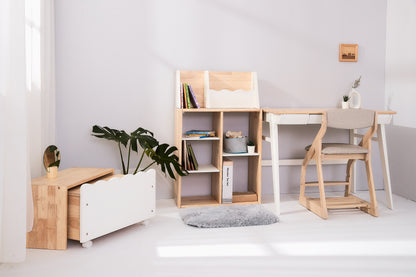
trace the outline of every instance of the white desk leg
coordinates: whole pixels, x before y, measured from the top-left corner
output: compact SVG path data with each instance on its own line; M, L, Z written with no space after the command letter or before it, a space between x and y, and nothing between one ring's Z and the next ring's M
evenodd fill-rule
M270 129L271 145L272 167L273 187L274 195L274 199L276 210L276 215L280 215L280 194L279 171L279 162L278 139L278 126L276 121L272 119L269 123Z
M354 193L356 192L356 167L357 163L354 163L353 166L351 176L351 192ZM356 145L357 143L357 137L355 137L356 131L356 129L351 129L350 132L350 136L349 140L350 144L352 144Z
M385 126L384 124L380 124L378 125L377 134L377 138L381 160L384 180L384 186L386 194L387 204L388 208L393 209L393 204L391 186L391 182L389 168L387 149L386 143L385 130Z

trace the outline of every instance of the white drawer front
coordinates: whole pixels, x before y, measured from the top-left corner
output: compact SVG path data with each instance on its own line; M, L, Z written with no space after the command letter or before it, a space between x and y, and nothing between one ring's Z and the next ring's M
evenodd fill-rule
M99 181L94 184L85 184L81 186L80 197L80 242L83 243L112 232L152 217L155 213L155 171L152 169L146 172L141 172L135 175L127 175L123 177L116 177L108 181Z
M390 123L392 119L393 115L389 114L379 114L377 117L378 124L390 124Z
M285 125L283 124L294 125L302 125L307 124L309 119L309 115L307 114L282 114L280 117L279 124Z

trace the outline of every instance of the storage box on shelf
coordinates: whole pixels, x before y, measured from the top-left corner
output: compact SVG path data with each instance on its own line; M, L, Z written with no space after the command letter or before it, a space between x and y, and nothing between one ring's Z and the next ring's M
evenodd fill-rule
M205 108L204 89L207 73L202 71L177 71L177 97L180 97L180 91L181 83L187 83L191 85L201 108L182 109L180 105L180 99L176 101L175 122L175 144L178 149L178 154L181 163L183 159L183 153L184 141L191 144L199 164L198 170L190 170L188 176L182 177L177 175L175 183L175 199L178 207L217 205L222 204L222 174L223 156L232 159L246 159L247 168L234 168L235 175L243 172L247 172L246 191L242 192L233 192L233 204L250 203L260 203L261 199L261 154L262 114L259 108L235 108L231 109L221 108ZM248 118L243 124L247 126L234 126L247 130L248 139L255 143L256 149L255 154L241 153L237 154L223 153L224 120L230 115ZM222 73L228 78L221 79L222 72L215 72L215 80L225 89L234 90L239 89L238 84L257 83L250 79L255 74L237 74L234 76L246 77L237 81L230 77L231 72ZM207 129L215 131L216 137L198 138L188 138L183 134L189 129ZM195 191L195 186L186 183L187 178L197 183L204 182L204 190ZM203 144L205 151L198 151L199 144ZM221 89L218 85L210 83L210 87ZM205 144L209 144L211 151L206 150ZM232 83L229 87L226 82ZM205 178L208 173L210 178Z

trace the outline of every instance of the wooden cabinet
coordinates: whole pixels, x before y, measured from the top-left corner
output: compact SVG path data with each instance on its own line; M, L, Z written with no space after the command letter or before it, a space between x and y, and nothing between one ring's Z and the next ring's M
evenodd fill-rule
M176 109L176 118L175 143L179 150L180 163L182 160L182 149L185 141L191 144L194 149L197 158L200 164L198 170L193 171L189 171L189 175L184 177L178 176L175 182L175 199L178 207L217 205L221 205L222 191L222 168L223 158L226 157L240 162L234 162L233 193L233 204L242 203L261 203L261 155L262 113L260 109L202 109ZM248 139L254 142L256 149L254 154L243 153L239 154L231 154L223 152L224 126L229 127L233 127L233 130L246 130ZM208 138L188 138L183 135L188 129L195 129L199 127L206 129L216 130L216 137ZM236 117L239 122L238 126L233 126L234 122L227 122L228 118L235 119ZM245 180L240 180L240 175L244 175ZM187 184L189 178L191 181Z
M72 213L71 207L74 201L70 201L69 206L71 211L69 214L70 219L68 223L68 191L72 188L79 186L85 183L105 177L114 175L114 169L108 168L72 168L59 171L57 178L49 179L45 176L40 177L32 180L32 187L34 207L34 223L32 231L27 234L27 248L55 249L66 249L67 245L68 231L68 224L70 229L69 233L71 237L72 232L73 221L71 221Z
M141 221L147 220L155 215L156 189L156 175L155 170L151 169L145 172L140 172L134 175L114 175L114 169L108 168L70 168L58 172L58 176L53 179L49 179L45 176L32 180L32 185L34 205L34 223L33 230L27 234L27 248L56 249L67 249L67 239L79 241L85 248L92 245L92 240Z

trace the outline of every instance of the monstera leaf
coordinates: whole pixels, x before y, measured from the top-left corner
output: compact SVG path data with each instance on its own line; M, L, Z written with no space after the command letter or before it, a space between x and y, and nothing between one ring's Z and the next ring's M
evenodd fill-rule
M174 146L169 147L169 145L165 143L157 146L156 150L150 148L146 150L147 157L149 157L160 166L163 173L168 172L169 176L173 179L175 179L175 176L173 172L172 167L180 176L184 176L187 174L182 171L181 166L178 161L179 159L173 152L178 149Z
M108 127L107 126L103 127L96 125L94 125L92 130L93 134L92 135L96 137L118 142L122 144L126 147L130 139L130 137L124 130L120 130L112 129Z
M120 130L112 129L108 127L107 126L103 127L96 125L94 125L92 130L93 134L92 135L99 138L103 138L108 140L117 142L118 143L119 153L120 153L123 172L123 174L128 174L128 167L130 166L127 166L127 171L124 161L120 144L121 144L125 147L127 147L127 145L130 139L130 137L124 130Z
M134 152L138 152L138 144L140 145L142 149L153 148L157 146L159 144L157 140L153 137L153 133L147 130L140 127L130 134L130 139L131 147Z

